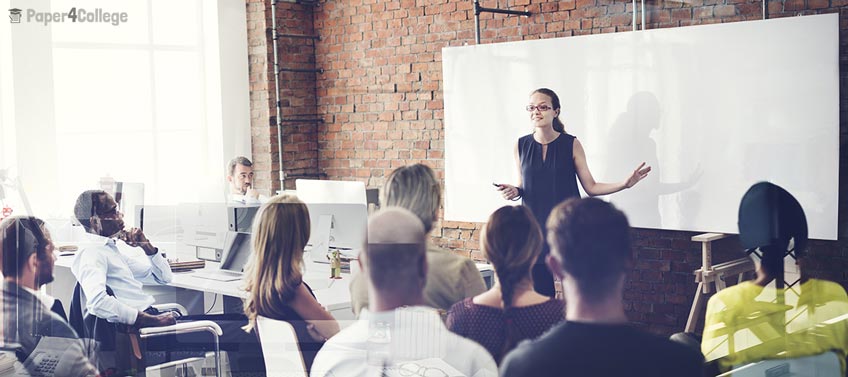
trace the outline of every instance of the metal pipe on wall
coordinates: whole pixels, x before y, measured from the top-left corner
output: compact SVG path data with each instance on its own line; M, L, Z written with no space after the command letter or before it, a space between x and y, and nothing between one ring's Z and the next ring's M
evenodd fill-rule
M637 14L636 0L632 0L632 31L636 31L637 29L637 17L636 12Z
M479 11L479 2L478 0L474 0L474 12L475 34L475 44L480 44L480 37L479 16L480 12Z
M272 0L272 7L271 11L272 19L272 27L273 31L272 38L273 43L274 73L275 90L274 97L276 105L276 127L277 135L278 157L278 164L279 168L278 173L280 183L279 190L285 190L284 183L285 176L283 166L282 147L282 124L281 119L282 113L281 102L279 97L280 89L280 79L279 75L280 71L278 47L278 41L279 37L276 13L277 0Z
M495 8L484 8L479 5L479 0L474 0L473 5L474 3L475 25L475 43L479 45L480 41L479 14L483 12L487 12L491 13L513 15L518 15L528 17L532 14L527 11L523 11L507 10Z
M645 30L646 21L645 18L645 0L641 0L641 30Z

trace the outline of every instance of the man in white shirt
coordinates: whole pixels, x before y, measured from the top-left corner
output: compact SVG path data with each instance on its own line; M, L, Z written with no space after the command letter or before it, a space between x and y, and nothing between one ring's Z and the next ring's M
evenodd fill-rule
M0 225L0 255L2 255L2 272L5 277L1 297L2 306L0 328L0 346L7 350L13 350L29 372L36 376L36 369L49 367L41 362L48 359L57 360L53 376L90 376L97 375L97 370L89 360L84 344L78 339L77 335L64 319L49 309L55 299L37 291L41 286L53 280L54 254L54 246L43 221L34 217L15 216L4 220ZM45 356L32 356L40 354Z
M253 184L254 174L251 161L247 158L242 156L234 157L228 164L227 169L227 180L229 184L229 194L230 201L245 204L257 204L267 202L268 198L253 188Z
M87 298L86 306L90 314L105 319L109 322L144 327L166 326L177 323L174 313L157 313L149 308L154 302L154 298L142 290L143 283L154 284L168 284L172 279L172 273L166 257L149 242L141 230L136 228L124 230L123 216L111 195L101 190L89 190L79 195L74 209L75 217L88 233L85 248L76 256L71 269ZM106 286L112 289L114 296L107 295Z
M360 320L328 340L316 357L311 372L312 377L335 376L427 375L454 376L497 376L497 367L491 355L480 345L450 332L445 326L436 310L425 306L423 291L426 281L426 238L422 222L409 211L398 207L389 207L372 216L368 225L368 244L360 257L361 272L367 276L370 301L369 311L363 310Z
M101 190L89 190L79 195L74 210L76 219L86 229L89 242L76 257L71 269L87 298L86 307L89 314L112 323L134 326L138 328L164 326L176 324L178 315L171 312L160 312L151 306L155 300L143 290L143 283L167 285L173 278L167 259L145 236L141 230L136 228L125 230L122 215L111 195ZM251 336L240 328L248 323L243 315L222 314L179 317L180 321L211 320L217 323L225 333L220 339L220 349L229 353L231 370L247 371L264 370L261 351L255 336ZM147 341L148 350L159 350L199 352L215 349L207 334L197 333L154 338ZM107 285L114 295L107 294Z

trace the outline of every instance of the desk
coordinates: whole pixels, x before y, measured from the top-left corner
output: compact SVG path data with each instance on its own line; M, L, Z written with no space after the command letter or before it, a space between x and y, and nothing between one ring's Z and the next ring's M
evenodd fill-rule
M323 306L337 319L353 319L353 315L350 302L349 285L351 274L343 273L341 279L329 280L330 270L329 264L310 263L307 267L307 271L303 279L312 289L319 303ZM243 281L237 281L223 282L195 277L193 271L174 273L174 279L169 286L188 290L216 294L240 300L246 297L247 293L242 289Z
M157 303L176 302L186 307L190 314L204 314L208 311L217 312L226 311L247 295L241 288L243 281L222 282L195 277L193 271L173 273L173 281L167 285L145 285L144 290L153 296ZM304 262L306 266L305 282L312 288L318 302L322 305L338 320L349 320L354 319L350 301L349 285L352 277L351 273L342 273L342 279L329 280L329 263L316 263L307 258ZM70 270L71 265L75 256L59 256L56 261L54 273L56 280L47 286L48 293L62 301L68 313L76 281ZM492 287L494 276L492 265L483 263L475 263L483 278L487 287ZM218 268L211 263L207 263L207 268ZM223 296L222 302L218 302L216 295Z
M207 309L210 305L209 301L217 303L215 295L222 295L227 302L239 302L247 293L241 289L242 281L221 282L192 276L194 271L174 273L174 280L169 285L145 285L144 290L155 298L157 303L175 302L185 306L191 314L203 314L218 307ZM342 273L342 279L329 280L329 264L311 263L307 262L307 271L303 279L312 289L318 301L338 320L354 319L350 303L349 284L352 275L346 273ZM54 271L55 281L47 286L48 294L60 299L68 313L76 280L70 270L74 256L62 256L57 258ZM228 306L220 305L222 309Z

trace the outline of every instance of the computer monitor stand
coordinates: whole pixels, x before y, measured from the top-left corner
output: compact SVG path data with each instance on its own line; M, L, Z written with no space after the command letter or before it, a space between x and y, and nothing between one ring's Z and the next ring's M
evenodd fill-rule
M328 255L331 229L333 225L333 215L327 214L319 216L318 223L315 225L314 236L311 252L313 260L323 260Z

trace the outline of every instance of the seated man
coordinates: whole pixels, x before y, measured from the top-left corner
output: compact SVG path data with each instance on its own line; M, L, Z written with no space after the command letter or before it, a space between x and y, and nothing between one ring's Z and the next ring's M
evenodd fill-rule
M37 361L25 362L34 352L41 352L59 360L54 375L59 376L90 376L97 375L97 371L87 357L84 346L70 326L61 317L50 310L54 300L38 291L41 286L53 280L54 254L54 246L43 221L34 217L17 217L6 218L0 225L0 256L2 256L2 272L5 277L2 292L2 340L4 349L16 351L19 359L27 368L30 374L36 375L35 368L40 367Z
M632 263L629 228L625 215L611 204L595 198L582 199L574 198L557 205L548 218L547 229L551 252L547 259L547 263L553 274L562 281L566 305L565 322L556 326L536 340L524 342L506 356L501 365L501 376L619 376L684 377L701 375L702 357L698 352L667 340L638 330L629 325L622 300L626 273Z
M424 306L423 291L427 274L426 251L426 237L422 223L415 215L402 208L393 207L378 212L368 222L368 243L360 258L362 273L368 275L369 309L363 309L360 320L332 337L317 354L311 370L311 376L375 376L381 373L389 375L429 376L434 375L497 376L497 368L493 359L483 347L476 343L452 333L446 328L435 309Z
M143 283L154 284L166 284L172 281L172 274L167 259L159 250L148 241L140 229L134 228L127 231L124 227L123 216L111 195L102 190L91 190L82 193L78 198L74 210L76 218L88 233L85 247L75 258L71 269L87 298L86 306L90 315L105 319L109 322L145 327L164 326L175 324L177 319L173 313L159 313L150 307L154 302L154 298L142 290ZM107 295L106 290L107 285L114 292L114 296Z
M247 157L239 156L234 158L228 163L227 170L227 180L229 184L229 200L232 202L246 204L256 204L268 202L268 197L260 194L253 186L254 175L251 161Z
M111 195L101 190L92 190L81 193L74 208L75 217L88 233L88 243L75 258L71 269L87 298L86 307L89 314L112 323L131 326L136 328L172 325L176 323L178 315L171 312L161 313L151 306L155 299L143 290L143 283L164 285L172 281L172 273L166 257L148 240L140 229L124 229L123 216ZM221 350L228 351L233 369L248 370L264 370L258 341L240 328L248 323L243 315L183 316L179 321L212 320L219 324L224 332L220 342ZM203 352L214 349L214 344L208 334L188 334L154 338L147 342L149 349ZM107 285L113 295L107 293Z
M776 185L763 182L752 186L741 200L738 223L740 239L756 266L756 278L719 291L708 301L701 349L708 361L717 360L719 369L724 372L736 366L768 359L805 357L832 351L841 359L843 375L845 371L845 359L848 349L848 296L842 286L833 282L810 278L805 268L809 258L807 254L807 226L804 211L792 195Z

